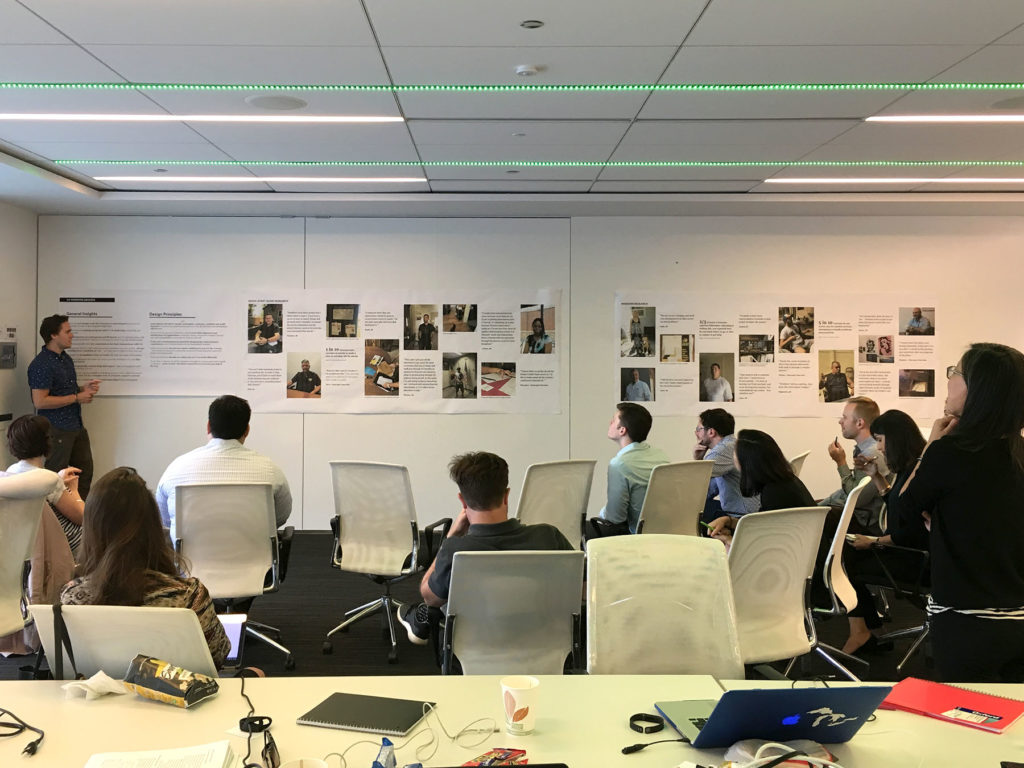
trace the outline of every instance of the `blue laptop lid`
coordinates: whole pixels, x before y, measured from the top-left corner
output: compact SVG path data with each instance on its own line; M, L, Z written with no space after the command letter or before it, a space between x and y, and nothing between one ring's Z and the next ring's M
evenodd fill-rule
M824 744L843 743L852 738L891 690L891 686L831 687L732 690L724 693L692 744L698 748L718 748L727 747L740 740L753 738L777 741L808 739ZM676 728L671 702L658 702L657 707Z

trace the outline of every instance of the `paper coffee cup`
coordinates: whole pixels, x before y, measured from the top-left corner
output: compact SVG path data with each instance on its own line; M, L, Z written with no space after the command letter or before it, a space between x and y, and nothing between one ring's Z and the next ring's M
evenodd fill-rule
M502 699L506 731L511 734L528 734L534 730L535 724L539 681L536 677L528 676L509 676L501 679Z

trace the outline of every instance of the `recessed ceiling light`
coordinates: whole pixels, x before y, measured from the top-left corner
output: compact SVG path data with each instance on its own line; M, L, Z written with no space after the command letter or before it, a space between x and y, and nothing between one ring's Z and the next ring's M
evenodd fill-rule
M766 179L763 183L784 184L832 185L854 184L858 185L877 184L896 184L907 185L930 184L1024 184L1024 178L972 177L953 177L931 178L905 177L852 177L848 178L830 177L792 177Z
M316 115L234 115L200 114L174 115L161 113L153 114L107 114L85 113L0 113L0 121L119 122L216 122L259 123L378 123L403 122L404 118L397 116Z
M1024 122L1024 114L999 115L981 114L929 114L925 115L885 115L866 117L865 122L910 123L1015 123Z
M520 26L526 29L536 29L544 26L544 22L540 20L530 19L532 20L525 20L520 23Z
M263 177L228 176L169 176L156 179L149 176L95 176L94 180L108 182L148 182L171 183L205 183L228 184L251 183L323 183L334 184L357 183L424 183L427 179L420 177L303 177L299 176Z
M262 109L281 111L286 111L300 109L307 106L307 102L302 99L296 97L285 95L254 95L245 98L245 102L250 105Z

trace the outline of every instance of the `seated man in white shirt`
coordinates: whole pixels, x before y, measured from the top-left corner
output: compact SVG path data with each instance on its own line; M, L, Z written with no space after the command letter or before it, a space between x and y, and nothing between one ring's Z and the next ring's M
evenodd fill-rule
M288 483L283 471L270 459L243 445L249 433L250 407L246 400L232 395L221 395L209 405L207 429L210 439L208 443L176 458L165 470L156 490L156 499L164 525L170 529L171 541L175 540L175 489L179 484L213 482L237 482L270 483L273 489L277 527L283 526L291 514L292 499Z

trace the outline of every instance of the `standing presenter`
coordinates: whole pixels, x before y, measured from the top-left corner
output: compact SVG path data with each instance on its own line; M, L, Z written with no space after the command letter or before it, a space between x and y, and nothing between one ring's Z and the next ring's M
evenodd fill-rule
M81 497L85 499L89 490L93 473L93 462L89 437L81 417L81 403L90 403L99 390L100 380L91 380L82 387L78 383L74 363L67 351L72 345L73 333L67 316L56 314L42 319L40 330L44 345L28 367L28 379L34 407L39 415L47 419L51 426L52 451L46 460L45 467L55 472L70 466L80 470L78 489Z

